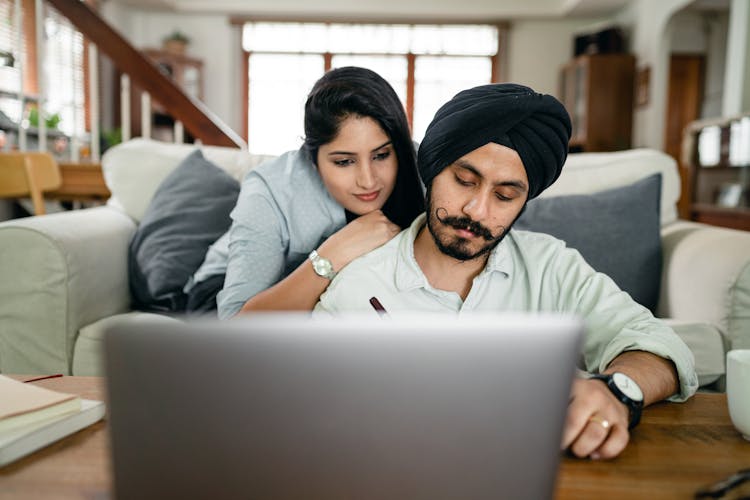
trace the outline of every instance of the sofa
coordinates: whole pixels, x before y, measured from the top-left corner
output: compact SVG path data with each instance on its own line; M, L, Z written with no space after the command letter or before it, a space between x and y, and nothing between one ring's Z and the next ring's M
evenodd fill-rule
M106 205L90 208L0 222L0 373L60 373L76 375L102 375L101 353L103 331L114 322L150 319L171 321L175 318L132 310L128 281L128 246L160 183L197 147L137 138L109 149L101 159L105 180L112 194ZM631 184L656 173L662 174L657 236L661 243L662 263L656 315L667 320L694 352L701 386L721 387L726 350L750 347L750 233L715 227L678 219L676 209L680 186L676 163L661 151L637 149L619 152L570 154L560 179L542 195L546 198L596 193ZM269 157L251 155L239 149L200 146L205 158L237 179Z

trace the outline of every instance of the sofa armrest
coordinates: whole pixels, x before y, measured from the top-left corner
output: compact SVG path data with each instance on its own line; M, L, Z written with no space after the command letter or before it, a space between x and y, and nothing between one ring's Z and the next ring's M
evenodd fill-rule
M661 295L656 315L684 320L707 322L716 325L724 334L728 349L750 348L750 232L722 228L694 222L679 221L662 228L662 238L664 262L661 287Z
M103 317L130 310L127 263L128 244L136 228L135 223L120 211L110 207L93 208L20 219L0 223L0 338L0 373L70 373L75 342L80 328Z

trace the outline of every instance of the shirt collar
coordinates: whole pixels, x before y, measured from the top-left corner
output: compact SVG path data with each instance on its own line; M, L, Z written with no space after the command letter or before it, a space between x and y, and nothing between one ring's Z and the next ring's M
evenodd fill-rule
M416 261L414 254L414 241L425 223L426 218L424 212L412 222L409 228L402 233L401 241L399 242L398 257L395 271L395 281L396 287L399 291L403 291L428 286L428 282L424 274Z
M426 214L422 213L412 223L409 228L403 232L399 243L398 258L395 271L395 282L397 290L402 291L424 287L430 287L426 277L416 261L414 254L414 242L420 231L425 226ZM492 250L485 267L481 274L488 274L496 271L503 273L506 277L510 276L511 262L509 247L512 235L508 234L496 248Z

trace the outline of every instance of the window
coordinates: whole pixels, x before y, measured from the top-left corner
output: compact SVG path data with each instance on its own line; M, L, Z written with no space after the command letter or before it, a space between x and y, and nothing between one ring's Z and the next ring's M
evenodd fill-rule
M44 23L45 37L45 61L43 66L46 90L46 110L48 115L56 114L60 116L59 129L68 136L84 134L84 81L83 66L84 48L83 37L70 23L66 18L53 9L48 9L47 16Z
M20 102L18 96L22 86L21 79L22 75L19 67L26 64L27 56L27 45L25 37L18 37L18 32L16 28L16 3L12 0L0 0L0 54L1 58L0 63L0 110L13 122L18 123L22 114ZM26 9L22 3L21 18Z
M20 33L18 27L15 0L0 0L0 65L0 97L0 109L12 123L15 130L22 117L38 116L39 89L36 56L43 53L42 75L44 84L44 109L42 116L65 136L85 134L84 114L85 110L84 67L84 41L82 35L76 31L67 19L49 6L43 7L44 17L42 24L44 47L36 47L35 0L21 0ZM30 149L36 148L35 142L27 144ZM55 147L60 147L59 141Z
M278 154L301 145L303 134L304 101L314 82L328 69L351 65L366 67L377 72L392 85L403 104L412 128L414 140L420 141L437 108L460 90L498 80L497 62L501 27L492 25L374 24L264 22L251 22L243 25L243 46L247 59L247 135L250 152L262 154Z

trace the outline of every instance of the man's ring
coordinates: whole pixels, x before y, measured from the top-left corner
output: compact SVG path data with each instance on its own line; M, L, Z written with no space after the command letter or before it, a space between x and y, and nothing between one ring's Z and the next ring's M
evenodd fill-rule
M601 425L605 430L609 429L610 425L611 425L609 421L601 417L596 415L591 415L588 420L591 422L595 422Z

